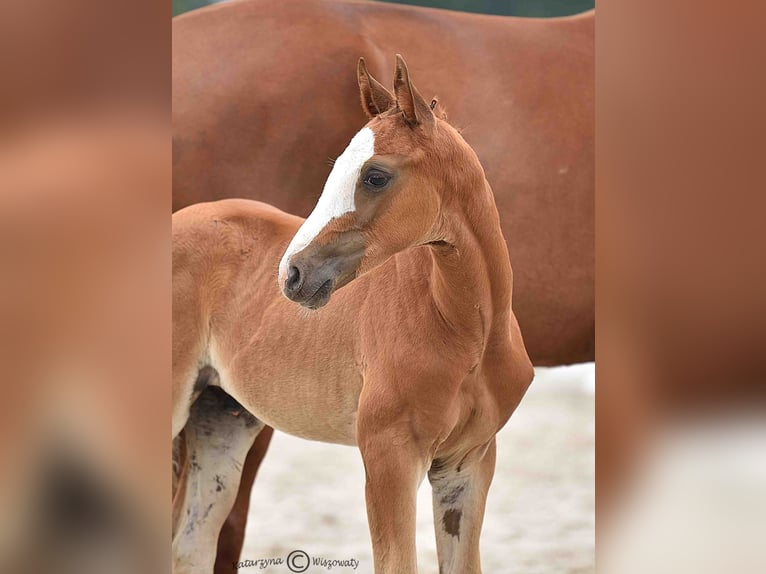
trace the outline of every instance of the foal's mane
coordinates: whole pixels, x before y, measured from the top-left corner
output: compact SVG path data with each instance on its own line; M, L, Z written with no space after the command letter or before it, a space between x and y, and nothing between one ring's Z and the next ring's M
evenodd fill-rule
M449 123L446 109L440 102L436 94L431 100L430 105L431 109L436 117L440 119Z
M449 122L447 112L445 107L439 100L437 96L434 96L430 102L431 109L436 117L450 124L454 128L459 131L461 131ZM400 108L395 105L394 106L379 114L379 117L384 118L393 116L402 113Z

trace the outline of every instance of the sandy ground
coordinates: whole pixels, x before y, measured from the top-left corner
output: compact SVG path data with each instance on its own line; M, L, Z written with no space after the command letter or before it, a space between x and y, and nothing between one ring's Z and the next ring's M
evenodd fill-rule
M497 471L490 491L482 536L482 563L485 574L581 574L594 572L594 403L595 367L591 364L537 370L535 381L511 420L498 435ZM313 557L342 560L354 558L360 562L355 572L372 573L372 558L364 502L364 469L356 448L311 442L276 433L256 483L242 560L285 557L298 548ZM425 479L419 491L417 529L419 574L438 574L429 486ZM242 572L290 573L286 565L244 568ZM310 566L306 573L328 572L327 568ZM353 568L335 567L332 572L353 572Z

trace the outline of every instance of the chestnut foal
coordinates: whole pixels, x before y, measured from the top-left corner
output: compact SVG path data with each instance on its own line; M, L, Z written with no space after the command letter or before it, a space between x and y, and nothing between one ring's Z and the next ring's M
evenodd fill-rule
M173 215L173 438L184 428L186 461L175 501L173 553L174 572L212 573L219 533L236 496L245 454L264 424L303 438L358 446L365 464L367 509L376 574L416 573L415 529L416 491L426 473L432 486L438 555L442 574L480 572L479 539L487 493L495 467L495 436L520 402L534 375L511 307L512 271L493 196L477 157L459 134L443 119L435 101L429 105L410 81L405 63L398 55L393 95L369 75L362 59L358 71L362 105L370 120L335 163L315 209L305 221L258 202L237 199L190 206Z

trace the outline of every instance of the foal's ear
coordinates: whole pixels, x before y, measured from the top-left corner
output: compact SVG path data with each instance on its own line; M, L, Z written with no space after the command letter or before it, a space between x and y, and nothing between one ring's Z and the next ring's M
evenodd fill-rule
M426 126L433 126L435 123L435 118L430 105L426 102L412 83L409 78L407 66L401 55L396 54L396 66L394 80L394 91L397 105L404 115L406 123L412 127L420 124Z
M369 74L364 59L360 57L358 65L358 80L362 106L365 112L370 119L386 111L395 105L395 101L394 96L383 86Z

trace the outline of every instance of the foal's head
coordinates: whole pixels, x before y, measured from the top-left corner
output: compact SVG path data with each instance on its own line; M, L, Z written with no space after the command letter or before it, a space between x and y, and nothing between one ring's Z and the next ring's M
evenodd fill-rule
M286 297L308 308L316 309L326 304L334 291L408 247L440 241L438 219L447 189L455 188L455 180L468 174L483 179L483 173L474 155L456 131L434 114L435 101L427 104L410 80L405 62L397 55L393 95L368 73L363 60L359 61L358 76L363 109L371 120L355 135L346 149L336 161L314 210L299 229L286 250L279 267L279 283Z

